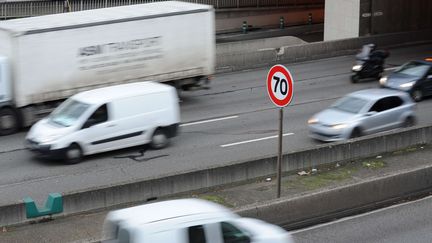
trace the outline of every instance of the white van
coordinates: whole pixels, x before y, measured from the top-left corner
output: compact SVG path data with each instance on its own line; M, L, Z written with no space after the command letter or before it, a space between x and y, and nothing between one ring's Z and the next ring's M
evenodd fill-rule
M79 163L83 156L123 148L149 143L152 148L159 149L167 146L171 137L176 136L180 119L180 114L177 94L175 88L164 84L153 82L139 82L102 88L83 92L75 95L66 100L47 117L33 125L26 137L26 145L28 149L44 157L50 157L63 159L68 163Z
M289 243L293 241L289 233L283 229L275 225L270 224L260 220L248 218L242 218L221 205L204 200L198 199L179 199L153 203L114 211L109 213L105 220L103 230L103 242L132 243L144 243L148 242L155 243L263 243Z

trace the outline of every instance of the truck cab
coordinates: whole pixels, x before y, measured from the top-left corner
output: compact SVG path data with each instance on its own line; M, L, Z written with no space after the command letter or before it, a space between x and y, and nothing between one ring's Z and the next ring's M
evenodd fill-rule
M157 243L161 242L182 243L291 243L292 239L288 232L279 227L257 219L247 218L243 218L234 213L222 206L208 201L199 199L179 199L153 203L115 211L109 213L105 221L103 242L148 242Z

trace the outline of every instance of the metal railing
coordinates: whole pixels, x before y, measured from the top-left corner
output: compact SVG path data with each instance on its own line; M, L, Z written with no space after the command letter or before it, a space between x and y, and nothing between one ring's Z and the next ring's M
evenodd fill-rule
M101 8L138 4L162 1L167 1L165 0L82 0L56 1L35 0L31 1L14 1L0 2L0 18L4 19L24 17L43 15L74 11L78 11ZM242 8L253 8L276 7L285 7L308 6L312 5L320 6L324 6L324 0L181 0L187 2L198 3L212 5L217 9Z

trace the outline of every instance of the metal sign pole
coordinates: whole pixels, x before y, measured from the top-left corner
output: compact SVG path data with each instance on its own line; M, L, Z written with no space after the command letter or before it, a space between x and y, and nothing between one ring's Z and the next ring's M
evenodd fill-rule
M279 132L278 151L277 170L277 198L280 198L281 192L281 169L282 151L282 139L283 121L283 108L282 106L279 110Z
M283 123L283 107L287 106L291 101L294 93L293 86L293 80L292 76L287 68L282 65L276 65L272 67L267 75L266 82L267 91L269 96L271 100L279 108L280 119L279 123L278 146L277 171L276 179L277 181L277 198L280 198L281 192L282 152Z

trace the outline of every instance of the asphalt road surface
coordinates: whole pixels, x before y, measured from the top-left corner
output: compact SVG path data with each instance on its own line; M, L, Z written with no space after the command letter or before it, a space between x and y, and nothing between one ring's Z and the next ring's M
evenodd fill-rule
M421 242L428 243L432 241L432 197L428 197L420 200L397 205L364 214L346 218L325 224L292 232L294 239L296 243L317 243L321 242L344 243L348 242L352 243L365 242L396 243L419 243Z
M267 155L276 155L277 148L278 111L268 98L265 86L265 79L269 68L216 75L209 90L183 93L181 106L182 122L180 135L173 140L169 148L156 151L148 150L144 147L137 147L88 157L83 163L69 166L54 162L36 160L23 146L25 132L0 138L0 205L8 204L20 201L24 196L30 196L43 203L49 192L67 192L139 179L159 177L216 165L222 165L234 161L243 161ZM320 144L308 138L306 121L313 114L327 107L338 98L349 92L378 86L377 81L351 84L349 80L350 71L354 61L353 55L287 65L295 80L295 92L293 101L290 106L284 109L284 151L288 152ZM421 59L431 54L432 45L423 45L395 49L391 49L391 55L387 63L389 68L399 65L411 59ZM418 104L419 124L430 124L432 121L432 98Z

